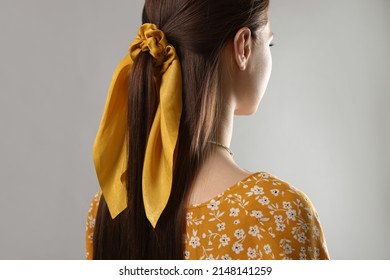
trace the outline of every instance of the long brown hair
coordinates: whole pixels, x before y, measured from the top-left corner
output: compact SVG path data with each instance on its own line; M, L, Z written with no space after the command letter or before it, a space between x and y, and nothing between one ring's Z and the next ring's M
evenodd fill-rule
M128 208L112 220L103 196L101 197L97 216L93 243L94 259L183 259L183 237L185 230L185 209L191 186L202 163L212 152L206 142L210 140L216 140L223 100L218 91L220 76L220 54L227 42L233 38L238 29L245 26L251 30L255 38L255 32L267 23L268 0L146 0L142 16L142 23L154 23L164 32L169 43L174 46L181 63L183 83L183 109L179 131L178 143L175 151L176 161L170 198L166 207L154 229L146 218L142 195L142 173L147 140L159 101L159 79L154 76L153 57L147 52L141 52L136 58L129 74L128 119L128 167L127 178Z

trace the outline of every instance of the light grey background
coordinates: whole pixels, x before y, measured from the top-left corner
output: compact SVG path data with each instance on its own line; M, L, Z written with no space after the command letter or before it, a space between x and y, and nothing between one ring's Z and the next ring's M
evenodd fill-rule
M232 146L236 161L244 168L254 171L265 170L301 189L309 195L320 215L332 259L390 259L389 178L390 106L390 35L390 0L299 0L293 1L271 0L271 22L275 37L275 45L272 49L274 64L269 86L257 113L253 116L236 118ZM84 255L84 235L86 216L89 204L98 187L92 160L92 146L101 116L113 70L126 51L140 24L143 0L92 1L26 0L2 1L0 5L0 175L0 259L82 259Z

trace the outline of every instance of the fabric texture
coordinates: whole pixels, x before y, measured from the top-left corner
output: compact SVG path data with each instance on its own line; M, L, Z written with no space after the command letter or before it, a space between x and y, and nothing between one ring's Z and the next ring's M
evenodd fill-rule
M186 208L186 229L184 240L185 249L183 253L184 259L295 259L329 259L326 243L317 212L308 197L301 191L271 174L267 172L256 172L238 182L211 200L195 205L191 205ZM93 259L93 235L96 217L101 191L99 191L92 200L88 214L86 229L86 259Z

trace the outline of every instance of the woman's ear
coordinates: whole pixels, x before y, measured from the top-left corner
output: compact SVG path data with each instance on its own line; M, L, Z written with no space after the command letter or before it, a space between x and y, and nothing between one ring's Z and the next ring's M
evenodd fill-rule
M246 27L242 27L242 28L238 30L234 38L233 45L234 53L234 57L238 67L240 70L245 71L246 68L248 64L248 60L251 54L251 33L250 29Z

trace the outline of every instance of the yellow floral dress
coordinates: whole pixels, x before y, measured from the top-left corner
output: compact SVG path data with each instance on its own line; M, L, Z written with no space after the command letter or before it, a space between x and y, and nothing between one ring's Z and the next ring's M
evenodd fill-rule
M190 205L186 210L186 232L184 238L185 249L183 253L185 259L324 259L329 259L325 238L319 220L318 215L308 197L301 191L267 172L257 172L240 181L211 200L195 205ZM86 231L86 259L92 259L92 241L96 215L101 192L98 192L92 200L88 215Z

